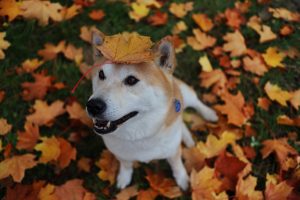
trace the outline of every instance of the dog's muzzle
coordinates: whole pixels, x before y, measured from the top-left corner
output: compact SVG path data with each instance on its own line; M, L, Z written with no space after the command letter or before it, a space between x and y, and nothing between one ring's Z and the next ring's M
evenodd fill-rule
M97 119L94 120L94 129L95 133L99 134L101 135L110 133L114 131L118 128L119 125L123 124L123 123L137 115L138 113L137 111L133 111L117 120L113 121L112 121Z

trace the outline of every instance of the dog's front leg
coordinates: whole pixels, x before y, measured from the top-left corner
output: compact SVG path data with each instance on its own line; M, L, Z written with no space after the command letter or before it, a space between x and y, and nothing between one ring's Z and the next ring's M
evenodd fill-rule
M179 147L177 152L174 156L170 157L167 159L171 167L173 172L173 176L174 176L177 183L180 187L181 189L186 190L188 189L189 185L189 178L187 174L186 170L183 164L181 157L181 148Z
M119 173L117 179L117 187L121 189L123 189L128 185L130 184L132 177L133 170L132 166L132 162L119 159L120 163Z

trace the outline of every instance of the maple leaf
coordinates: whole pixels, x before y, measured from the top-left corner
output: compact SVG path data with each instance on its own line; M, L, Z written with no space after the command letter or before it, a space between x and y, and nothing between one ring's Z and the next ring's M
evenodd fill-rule
M261 20L260 18L256 16L252 16L246 25L256 31L260 36L260 38L259 42L262 43L273 40L277 38L277 36L276 34L272 32L271 28L269 26L263 25L261 24Z
M76 64L80 64L83 58L83 52L82 48L78 48L78 49L73 45L72 44L68 44L62 51L66 58L70 60L75 61Z
M62 8L61 4L57 3L52 3L49 1L29 0L22 2L21 8L22 12L22 16L24 16L24 18L32 19L36 19L39 21L39 25L43 26L48 25L50 19L57 22L62 20L62 16L60 12Z
M259 53L253 50L249 50L248 48L247 54L250 55L243 58L243 68L247 71L251 72L260 76L264 75L264 73L268 71L268 69L263 60L263 59Z
M193 2L189 2L185 3L171 3L169 9L170 12L174 15L179 18L183 18L187 13L193 9Z
M269 110L269 106L271 105L271 101L267 98L263 97L259 97L261 98L258 98L258 102L257 105L261 108L267 111Z
M146 178L148 181L152 189L157 192L161 195L165 197L172 198L170 199L175 198L181 196L182 194L179 187L176 184L174 180L167 178L165 178L163 174L154 174L152 171L148 170L147 169L147 174Z
M56 58L57 54L64 51L65 47L65 41L60 41L58 45L55 46L55 45L48 43L47 42L44 46L44 49L38 51L38 55L42 56L44 61L52 60Z
M22 95L23 100L28 101L35 99L43 99L47 93L48 89L51 87L52 83L53 77L49 76L45 76L45 73L41 72L43 73L36 74L32 74L35 80L35 82L24 82L20 85L23 89L21 96Z
M211 158L216 156L220 154L228 145L229 144L234 144L235 142L239 137L238 135L232 132L226 131L224 131L219 139L215 136L211 134L209 134L205 143L201 141L197 143L197 149L207 158Z
M27 116L26 119L28 121L34 123L39 126L44 125L48 126L52 126L53 120L58 116L64 113L65 111L63 107L63 102L59 100L57 100L50 105L50 106L45 102L40 100L36 100L34 106L32 107L36 110L35 111L33 114Z
M240 32L240 31L237 30L233 33L228 33L222 38L226 41L228 42L223 45L223 50L227 52L231 52L230 55L232 57L236 56L240 56L246 53L247 49L245 42L245 40L243 36Z
M201 153L197 147L194 147L190 148L184 148L182 152L183 157L185 161L185 166L188 172L191 172L193 168L194 169L198 171L199 170L204 166L205 162L205 155Z
M5 135L11 131L12 127L12 125L8 123L6 119L2 118L0 118L0 136L3 135Z
M276 155L278 160L280 163L283 170L288 170L289 167L287 166L286 162L285 162L289 155L297 155L297 151L287 143L287 138L282 138L280 139L274 139L266 140L262 143L264 146L262 150L261 148L261 152L263 156L263 160L264 159L269 156L272 152L275 152Z
M91 43L92 36L92 32L97 30L98 29L94 26L89 27L87 26L82 26L80 29L80 38L85 41L89 43Z
M277 117L277 123L283 125L293 126L297 126L300 127L300 117L297 117L293 119L289 117L286 115L281 115Z
M103 150L101 154L101 158L99 160L96 164L96 166L97 166L101 169L97 175L101 180L108 181L109 181L111 186L112 185L115 183L115 178L118 171L119 166L119 162L118 161L114 156L114 155L107 150Z
M267 174L266 188L264 194L265 192L265 199L268 200L277 200L288 199L289 194L292 192L293 188L294 187L289 186L286 181L281 181L283 182L278 183L278 181L274 175L271 175Z
M6 35L6 33L4 32L0 32L0 60L4 59L5 58L5 54L4 54L3 50L7 49L10 45L10 43L8 41L4 40L4 39Z
M284 59L285 58L285 54L279 51L277 47L268 47L265 54L262 55L262 56L267 64L268 65L272 67L284 67L283 63L281 63Z
M287 106L287 104L286 102L292 98L292 94L290 92L282 90L278 85L274 85L269 82L267 82L264 88L264 89L268 96L271 100L275 100L276 101L283 106Z
M225 200L229 198L225 192L221 192L221 188L222 182L216 178L214 174L215 170L206 166L201 170L201 171L197 172L194 170L192 171L190 181L191 181L192 195L192 199L195 200L208 199L206 200L221 199Z
M14 181L17 182L21 182L25 174L25 170L33 167L37 165L36 161L34 161L35 156L31 154L23 154L25 155L15 156L11 157L13 158L8 158L1 162L0 163L0 179L2 179L7 177L10 175L11 175Z
M213 69L209 60L206 54L205 55L199 58L199 63L202 67L202 71L206 72L210 72L214 70Z
M297 89L299 90L293 92L292 95L293 95L291 99L290 98L290 102L295 109L298 110L300 105L300 89Z
M218 94L219 95L224 92L227 82L228 82L226 76L223 71L219 69L216 69L210 72L201 72L201 74L199 76L201 80L200 85L201 86L207 88L212 87L210 86L214 85L213 92Z
M93 161L89 158L83 157L79 159L77 163L78 168L83 171L86 172L90 172L91 166L91 162Z
M146 190L139 190L137 197L137 200L155 200L158 195L158 193L151 188L150 188Z
M37 142L40 136L39 129L39 128L37 125L27 122L24 126L25 131L23 132L18 131L18 141L16 147L18 149L20 149L33 150L33 149Z
M257 178L250 175L248 177L244 178L239 178L238 182L236 186L236 198L239 200L259 200L263 200L263 197L262 192L258 191L255 190L255 189L257 182Z
M210 47L214 46L214 45L216 42L216 38L210 36L198 29L193 29L193 34L194 32L195 37L188 37L187 39L187 43L195 50L203 50Z
M106 36L104 37L104 41L102 45L97 47L105 57L113 62L120 63L138 63L147 61L152 60L153 56L151 51L152 43L150 37L138 35L137 33L124 33L116 35Z
M227 8L225 12L225 16L227 20L227 25L236 29L239 29L241 24L243 24L245 21L244 17L241 14L238 9L232 8L234 9Z
M104 18L105 14L103 10L93 10L89 13L89 17L93 20L98 21L100 21Z
M12 21L21 13L20 6L19 2L17 2L14 0L5 0L0 2L0 16L8 16L8 21L10 22Z
M60 144L59 140L56 137L52 136L51 138L43 137L39 138L43 141L41 143L37 144L34 148L35 150L40 151L42 152L39 162L44 163L54 160L56 161L59 157L61 153Z
M172 29L172 34L175 35L187 30L188 28L185 22L184 21L180 21L176 23Z
M72 180L68 180L67 182L60 186L57 186L56 185L54 194L59 198L57 199L65 199L80 200L84 200L84 197L88 196L86 195L90 196L89 199L96 199L94 195L89 193L82 185L83 184L83 180L78 179L74 179Z
M283 36L287 36L293 33L294 32L294 28L292 26L288 25L283 25L280 30L280 34Z
M61 169L63 169L69 165L71 161L76 159L76 156L77 152L75 148L73 148L71 144L66 140L62 138L58 138L58 141L60 145L60 154L58 158L58 164Z
M80 13L79 12L79 11L82 7L79 5L73 4L73 5L67 8L68 7L63 7L61 11L62 19L67 20L71 19Z
M138 22L143 18L147 16L149 14L150 10L147 6L148 5L143 2L137 3L139 2L135 2L131 3L132 12L131 10L129 13L129 17L137 22Z
M163 12L157 11L156 11L154 15L152 15L148 18L148 22L153 26L158 26L165 25L167 23L168 19L168 14Z
M92 126L92 121L88 116L86 112L81 106L78 102L73 102L72 105L68 105L67 104L66 109L69 114L71 119L75 119L79 120L84 124L90 127Z
M245 101L243 96L241 92L239 90L237 94L238 95L233 95L228 92L223 93L221 96L221 99L226 103L223 105L218 105L214 106L215 109L219 111L223 114L226 114L228 117L228 123L233 124L240 127L251 117L246 115L244 108L245 106Z
M138 193L136 185L134 185L129 187L128 187L120 191L116 196L116 200L128 200L137 195Z
M42 65L44 64L44 61L41 61L35 58L36 59L27 59L23 62L21 68L22 66L22 70L28 73L32 72L34 71Z
M287 21L292 21L299 22L300 20L300 14L296 12L292 12L285 8L270 8L268 9L273 15L273 17L277 18L281 18Z
M12 186L8 187L7 188L5 199L6 200L34 200L38 199L38 196L40 191L44 185L46 183L43 181L36 181L32 183L34 184L29 185L21 184L12 184Z
M38 199L41 200L59 200L57 196L54 194L55 188L55 186L51 184L47 184L45 187L41 188L41 189L38 195Z
M205 32L206 32L210 31L213 27L214 25L211 19L205 14L193 14L192 17L196 24Z

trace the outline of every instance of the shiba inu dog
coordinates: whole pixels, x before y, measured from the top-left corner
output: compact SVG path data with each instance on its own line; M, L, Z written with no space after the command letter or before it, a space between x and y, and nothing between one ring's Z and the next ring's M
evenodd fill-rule
M177 183L183 190L187 189L189 179L181 158L181 142L190 147L194 145L191 134L182 119L181 115L183 110L188 107L193 107L207 120L215 122L218 118L215 111L203 104L197 97L196 93L188 85L177 79L172 74L176 66L175 51L171 42L166 38L157 43L152 50L154 57L152 61L136 64L115 64L108 61L95 46L100 45L104 42L103 34L94 32L92 37L93 53L94 63L102 66L93 70L92 75L92 84L93 92L88 101L86 107L89 116L93 119L94 125L94 132L102 137L106 146L116 157L120 162L120 167L117 179L117 186L122 189L126 187L131 181L133 170L132 165L134 161L147 162L156 159L166 159L170 165Z

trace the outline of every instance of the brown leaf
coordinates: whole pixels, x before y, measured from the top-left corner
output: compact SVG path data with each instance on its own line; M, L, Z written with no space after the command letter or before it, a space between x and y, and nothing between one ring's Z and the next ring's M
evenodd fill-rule
M8 158L1 162L0 163L0 179L2 179L7 177L10 175L11 175L14 181L17 182L21 182L24 177L25 173L25 170L33 167L37 165L36 161L34 161L35 156L31 154L23 154L25 155L15 156L11 157L13 158Z
M194 168L197 172L198 171L203 168L203 167L205 164L205 155L204 155L200 152L198 148L194 147L190 148L184 148L182 154L185 161L184 163L186 168L188 172L191 172Z
M35 80L34 82L24 82L20 85L23 89L21 96L22 95L23 100L28 101L35 99L44 99L44 98L52 84L53 77L51 76L46 76L44 72L37 74L32 74Z
M13 186L7 187L6 196L5 195L5 200L34 200L38 199L38 195L41 189L44 185L45 184L44 181L39 181L35 182L32 182L34 183L30 185L20 184L14 184Z
M149 18L148 16L148 22L153 26L160 26L165 25L168 21L168 14L163 12L158 11L157 10L153 16L152 14Z
M245 23L245 19L244 18L241 14L238 9L232 8L234 9L227 8L225 12L225 16L227 20L227 25L233 28L238 29L240 28L240 25Z
M226 41L228 42L223 45L223 50L226 52L231 52L230 55L232 57L236 56L240 56L246 53L247 49L245 42L245 40L242 34L237 30L233 33L228 33L222 38Z
M188 37L187 39L187 43L195 50L203 50L210 47L214 46L214 45L216 42L216 38L213 37L208 35L200 30L201 29L193 29L193 34L194 32L195 37Z
M50 126L48 127L52 126L54 119L65 112L65 110L63 107L64 103L62 101L58 100L57 100L50 105L49 105L45 102L40 100L36 100L34 105L33 107L35 110L36 111L32 114L27 116L26 119L28 121L34 123L39 126L43 125Z
M40 137L39 128L38 126L32 123L26 122L26 124L24 126L25 131L23 132L18 131L18 141L16 147L16 148L20 150L20 149L33 150L33 149Z

